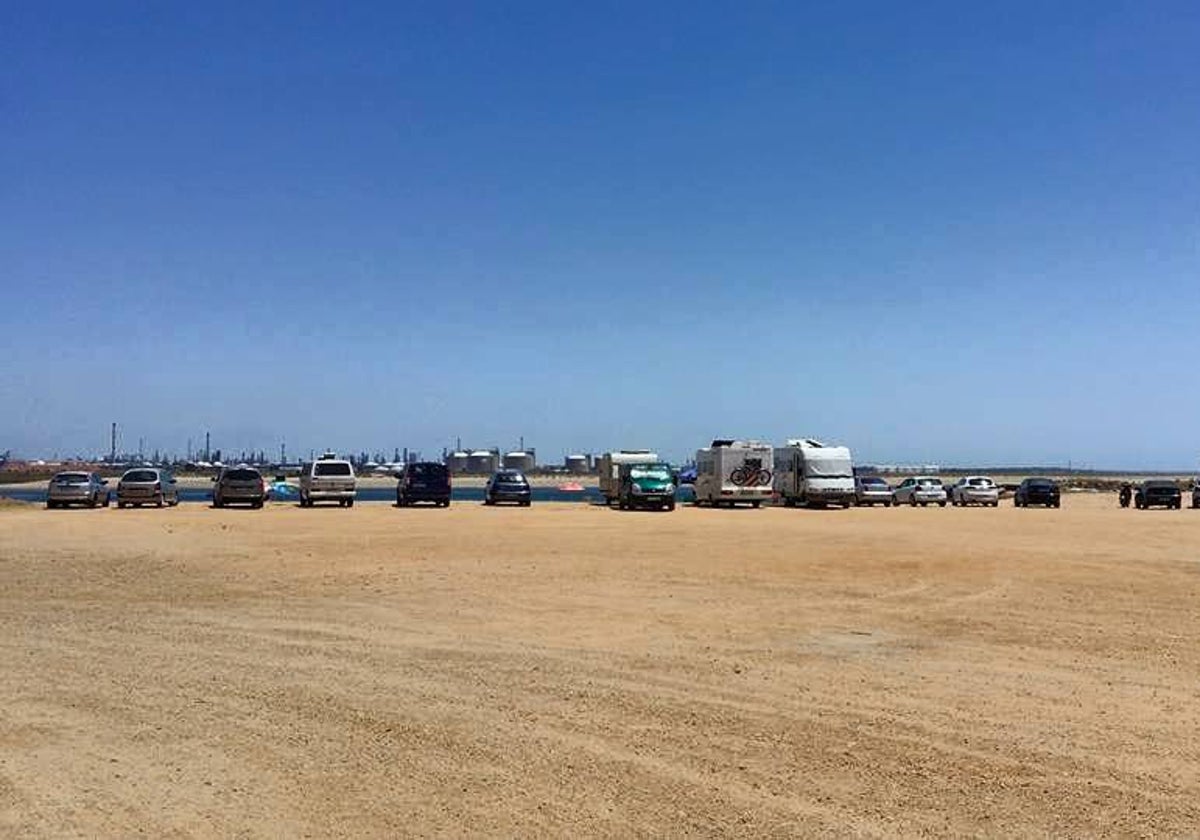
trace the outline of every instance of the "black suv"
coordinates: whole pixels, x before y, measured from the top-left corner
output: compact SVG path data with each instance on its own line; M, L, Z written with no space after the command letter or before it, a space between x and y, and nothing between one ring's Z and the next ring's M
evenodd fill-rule
M1147 480L1136 489L1134 499L1135 507L1139 509L1146 509L1157 506L1178 509L1182 507L1182 495L1178 486L1175 482L1167 480Z
M396 504L401 507L409 506L417 502L430 502L437 506L449 507L451 496L451 479L447 465L434 462L418 462L406 466L400 476L397 487Z
M526 478L519 470L505 469L497 472L488 480L485 492L484 504L489 506L504 502L509 502L528 507L531 503L531 488Z
M1030 505L1039 505L1056 508L1060 507L1060 488L1054 481L1044 478L1026 478L1019 484L1014 495L1014 506L1019 507L1026 507Z

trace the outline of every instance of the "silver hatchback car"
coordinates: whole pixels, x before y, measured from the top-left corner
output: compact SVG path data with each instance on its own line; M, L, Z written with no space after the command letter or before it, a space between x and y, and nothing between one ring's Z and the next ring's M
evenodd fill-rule
M908 503L913 506L926 506L932 503L944 508L947 503L947 496L946 491L940 479L936 477L926 476L907 478L893 490L893 500L894 504Z
M109 507L109 492L107 486L107 481L94 472L60 472L50 480L47 493L46 507L50 509L78 504L94 508L98 506Z
M175 506L179 503L178 489L175 478L169 471L155 468L135 468L126 471L119 481L117 488L117 508L124 508L129 505L139 507L145 504L152 504L158 507L166 505Z
M955 506L965 506L973 504L984 506L999 507L999 488L990 478L983 476L967 476L959 479L950 489L950 501Z

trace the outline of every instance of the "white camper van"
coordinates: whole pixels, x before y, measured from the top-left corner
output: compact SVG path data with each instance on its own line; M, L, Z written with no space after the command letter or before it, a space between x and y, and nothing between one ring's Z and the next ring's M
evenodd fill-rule
M774 449L774 487L786 506L807 505L823 506L833 504L848 507L855 502L855 487L851 453L847 447L826 445L814 439L788 439L785 446Z
M608 452L600 456L598 464L599 482L600 489L606 500L610 505L618 499L620 491L620 466L624 464L654 464L659 462L658 454L650 450L642 449L640 450L623 450Z
M694 486L696 505L723 506L731 507L738 503L747 503L756 508L772 498L772 445L762 442L718 439L713 441L710 447L698 450L696 455L697 475Z

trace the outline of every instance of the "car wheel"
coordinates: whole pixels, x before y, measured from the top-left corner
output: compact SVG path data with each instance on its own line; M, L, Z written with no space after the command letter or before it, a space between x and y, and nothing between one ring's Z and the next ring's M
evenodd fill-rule
M118 509L123 509L126 507L126 503L119 501L118 501L117 505Z
M165 502L164 498L160 495L155 501L155 506L158 508L162 508Z
M674 511L676 507L675 502L671 502L666 505L665 510L669 512Z
M914 494L913 496L910 496L910 505L915 508L918 504L917 500Z
M110 505L111 497L107 492L104 497L102 505L104 508L108 508Z

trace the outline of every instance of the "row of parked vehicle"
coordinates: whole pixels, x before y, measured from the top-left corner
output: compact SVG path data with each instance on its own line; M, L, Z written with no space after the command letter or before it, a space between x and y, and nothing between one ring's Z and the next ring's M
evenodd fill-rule
M909 476L894 487L880 476L855 476L852 498L838 497L836 504L887 507L904 504L912 506L999 506L1001 488L988 476L964 476L948 487L936 476ZM646 508L675 510L678 479L669 465L656 461L606 462L601 472L601 489L609 504L623 509ZM351 462L326 456L302 467L299 485L299 503L303 508L326 502L352 507L358 487ZM117 482L115 497L118 507L173 506L179 503L178 483L169 470L149 467L127 470ZM451 498L451 475L443 463L429 462L410 464L400 473L396 489L396 505L402 507L425 503L448 508ZM259 470L245 465L222 468L213 479L212 506L220 508L239 503L261 509L272 490ZM77 505L108 507L112 496L108 481L93 472L62 472L50 480L46 503L49 508ZM1135 489L1125 484L1119 495L1122 508L1132 501L1137 508L1182 508L1182 493L1176 482L1158 479L1145 481ZM484 505L509 503L528 507L532 501L531 485L521 470L503 469L492 474L485 487ZM1061 506L1061 487L1050 478L1023 479L1013 494L1015 507L1042 506L1056 508ZM1191 507L1200 509L1200 480L1191 490ZM787 507L799 503L795 498L780 494L779 498Z
M862 476L855 479L855 502L861 506L908 504L912 506L926 506L933 504L944 507L948 504L965 507L973 505L999 507L1000 487L988 476L964 476L948 488L936 476L916 476L905 479L894 488L879 476ZM1037 505L1056 508L1061 506L1061 490L1055 481L1045 478L1028 478L1021 482L1014 494L1014 504L1018 507Z
M311 507L319 503L331 503L346 507L353 507L357 488L357 480L351 462L329 457L302 465L297 498L301 507ZM179 501L178 482L169 470L147 467L127 470L116 483L115 496L118 507L151 505L159 507L177 505ZM400 475L396 491L396 502L401 508L424 502L448 508L451 497L451 480L448 468L439 462L409 464ZM270 486L260 471L247 465L221 468L213 478L212 503L217 509L239 503L260 509L271 494ZM73 506L108 507L113 494L106 479L93 472L62 472L50 479L46 507L53 508ZM507 503L528 507L532 501L531 485L520 470L502 469L489 478L485 491L485 505Z

